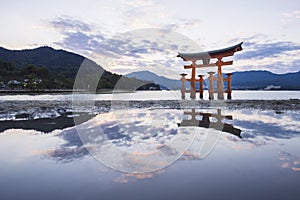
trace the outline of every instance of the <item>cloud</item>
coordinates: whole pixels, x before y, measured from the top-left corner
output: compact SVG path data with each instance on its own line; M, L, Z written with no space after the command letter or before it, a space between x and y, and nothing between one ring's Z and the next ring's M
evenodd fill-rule
M235 57L238 59L262 59L268 57L277 57L290 51L299 50L300 50L300 44L295 43L287 41L281 41L279 42L264 43L252 42L245 42L243 46L244 46L245 51L240 53Z
M55 43L63 47L66 47L73 50L77 50L92 51L97 45L98 47L98 41L94 39L95 38L91 36L82 32L65 32L64 35L65 36L62 41Z
M147 0L131 0L129 1L124 1L124 6L122 14L124 17L123 23L125 27L137 28L154 27L161 27L161 23L169 18L168 12L167 11L160 2L151 1ZM157 18L162 19L158 22L157 23Z
M172 78L176 78L175 74L182 72L182 63L175 59L177 52L191 51L202 51L198 48L192 48L193 44L189 43L186 39L181 38L179 34L177 36L174 31L185 27L191 29L202 24L201 20L195 19L179 19L177 23L164 25L164 29L155 33L155 29L145 29L119 34L114 36L106 33L100 29L89 24L70 17L59 17L49 21L49 24L63 35L63 39L55 43L62 47L79 53L88 56L106 69L118 73L127 73L135 71L147 70ZM230 45L243 41L243 51L239 52L235 55L235 61L234 66L228 66L223 70L227 72L237 70L236 66L238 66L238 70L268 70L276 73L280 73L298 71L300 60L297 59L300 52L300 44L289 41L275 41L262 34L258 34L245 38L237 38L229 41ZM137 5L149 5L146 1L138 1Z
M288 71L296 72L300 71L299 70L300 59L297 59L290 62L280 61L265 65L262 65L257 68L257 69L263 67L265 69L272 69L270 70L276 73L280 73ZM299 52L300 54L300 51Z
M91 25L88 24L78 20L76 20L68 16L65 16L61 17L55 18L49 21L49 22L51 25L53 27L64 32L67 31L79 31L88 32L92 30L92 29Z
M112 37L98 30L94 31L91 25L81 21L73 19L70 17L60 17L49 21L50 25L57 30L64 36L62 40L56 43L56 44L76 50L95 50L96 53L100 53L114 57L117 55L133 56L138 58L140 54L144 54L148 53L153 50L160 51L160 48L165 48L156 42L151 40L147 40L147 36L142 40L136 39L134 33L126 33L117 35ZM140 35L145 34L151 37L151 34L147 33L148 29L143 32L136 32ZM176 46L169 45L168 48L176 48Z
M82 54L86 56L90 54L94 49L98 47L101 41L105 40L105 34L100 31L95 27L89 24L79 20L73 18L68 16L64 16L62 17L58 17L48 21L48 25L57 30L64 38L60 41L54 43L60 46L63 48L77 52ZM97 29L97 32L93 31Z
M176 23L166 24L164 27L165 29L175 31L182 29L188 30L186 29L192 29L198 27L202 24L202 20L198 19L182 19L180 20Z
M293 10L295 11L287 12L283 13L282 16L282 17L280 21L281 22L283 26L282 26L285 30L290 28L293 27L297 27L297 25L300 21L300 10Z
M111 36L100 31L93 31L97 28L91 28L92 26L86 23L68 17L67 19L60 17L50 21L50 25L54 28L58 30L63 37L60 41L56 42L56 44L62 47L84 55L94 60L103 67L110 71L120 73L127 73L135 71L146 70L154 72L160 75L170 76L176 74L176 79L180 72L179 68L182 68L178 64L176 58L177 52L186 49L196 48L197 45L192 41L188 41L186 37L172 31L163 29L140 29ZM196 22L185 22L187 27Z
M288 18L300 19L300 10L296 10L291 12L285 13L284 12L284 16Z
M131 0L124 3L125 7L124 6L123 13L124 19L123 23L126 28L136 29L139 28L152 27L164 29L172 31L186 30L190 30L198 27L202 24L202 20L195 18L188 18L190 19L182 18L178 18L178 15L176 13L175 15L169 12L169 8L165 6L165 5L158 1L140 0Z
M259 41L263 41L265 42L269 41L267 36L263 34L257 34L247 37L240 37L232 39L227 42L228 45L236 44L241 42L243 41L247 41L249 43L255 43Z
M165 5L158 1L140 0L132 0L124 2L125 6L123 10L124 20L123 24L127 27L136 28L155 27L175 31L175 30L186 29L184 30L191 29L197 27L202 24L202 20L195 18L183 19L182 17L181 19L176 16L174 16L169 12L169 8L164 6Z
M132 0L130 1L125 1L124 3L129 6L132 7L138 8L143 7L150 7L155 5L153 1L147 0Z
M300 54L300 44L295 42L287 41L277 41L272 39L265 35L261 34L257 34L252 36L243 38L236 38L229 41L228 43L232 45L239 42L244 41L243 47L243 51L237 53L234 57L234 65L223 68L226 72L230 71L261 70L266 70L270 71L274 73L280 73L295 72L299 71L300 60L298 55Z

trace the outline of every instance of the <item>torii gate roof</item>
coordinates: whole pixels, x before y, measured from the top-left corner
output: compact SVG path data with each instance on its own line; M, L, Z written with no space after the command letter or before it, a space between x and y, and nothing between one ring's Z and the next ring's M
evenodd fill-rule
M234 55L235 52L240 51L242 50L242 46L243 42L233 46L222 49L214 50L205 52L193 53L178 53L177 57L181 57L184 61L189 61L204 60L212 58L220 58Z

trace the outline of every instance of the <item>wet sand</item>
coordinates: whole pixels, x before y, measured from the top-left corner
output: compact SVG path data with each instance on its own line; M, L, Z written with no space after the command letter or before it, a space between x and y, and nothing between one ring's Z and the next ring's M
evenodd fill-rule
M131 108L164 108L168 109L199 108L213 108L236 109L252 109L281 111L283 112L288 110L291 111L300 111L300 99L291 99L289 100L237 100L213 101L201 100L197 101L185 100L173 100L141 101L96 101L92 111L100 113L109 111L111 107L122 109ZM56 112L60 114L70 111L74 111L71 101L0 101L0 115L11 114L15 113L16 114L39 112ZM89 112L91 102L82 101L82 103L75 104L80 106L83 112Z

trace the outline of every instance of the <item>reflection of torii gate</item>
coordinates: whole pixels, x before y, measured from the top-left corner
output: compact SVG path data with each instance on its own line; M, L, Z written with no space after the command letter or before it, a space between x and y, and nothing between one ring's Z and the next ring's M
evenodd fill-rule
M224 79L222 75L222 71L221 67L227 65L232 65L234 61L222 61L223 57L233 56L235 52L242 50L242 46L243 42L242 42L234 46L223 49L205 52L195 53L178 53L177 57L181 57L185 61L190 61L193 63L190 65L185 65L183 69L192 69L191 78L186 80L185 76L188 74L181 74L182 78L181 77L182 83L182 90L181 90L183 100L185 97L185 92L191 92L190 97L195 100L196 94L199 91L201 100L203 97L203 75L198 75L200 79L196 79L196 68L214 67L216 66L218 67L217 78L215 79L213 77L214 72L209 72L209 78L210 82L209 89L209 100L213 100L214 87L213 86L213 80L217 80L217 87L218 99L223 100L224 98L224 81L228 81L228 86L227 90L228 96L226 98L231 99L231 74L227 74L229 77ZM185 82L190 82L190 90L185 90ZM216 58L218 62L214 63L210 63L210 58ZM196 91L196 82L200 82L200 89ZM202 64L197 64L196 61L198 60L202 60Z
M211 128L225 132L230 133L241 138L241 130L237 128L235 128L232 124L222 123L222 119L227 119L231 120L233 119L231 115L222 115L221 113L221 109L217 109L217 114L198 112L197 113L193 107L192 112L184 111L184 115L191 115L191 119L189 120L182 120L182 122L177 126L197 126L207 128ZM210 121L210 117L214 117L217 121L216 122L212 122ZM197 120L195 116L202 116L202 120Z

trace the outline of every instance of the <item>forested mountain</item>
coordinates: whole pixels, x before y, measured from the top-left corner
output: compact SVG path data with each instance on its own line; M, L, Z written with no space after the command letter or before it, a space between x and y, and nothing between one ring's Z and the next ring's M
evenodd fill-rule
M147 89L147 84L151 87L156 86L148 81L144 81L128 78L121 75L115 74L105 70L93 61L78 54L77 54L63 50L56 50L47 46L33 49L19 50L10 50L0 47L0 87L14 89L16 88L21 89L72 89L77 72L83 62L83 61L88 62L90 67L98 70L102 75L98 85L98 89L113 89L120 78L122 77L123 82L125 83L123 89L133 89L138 86L142 85L144 89Z

